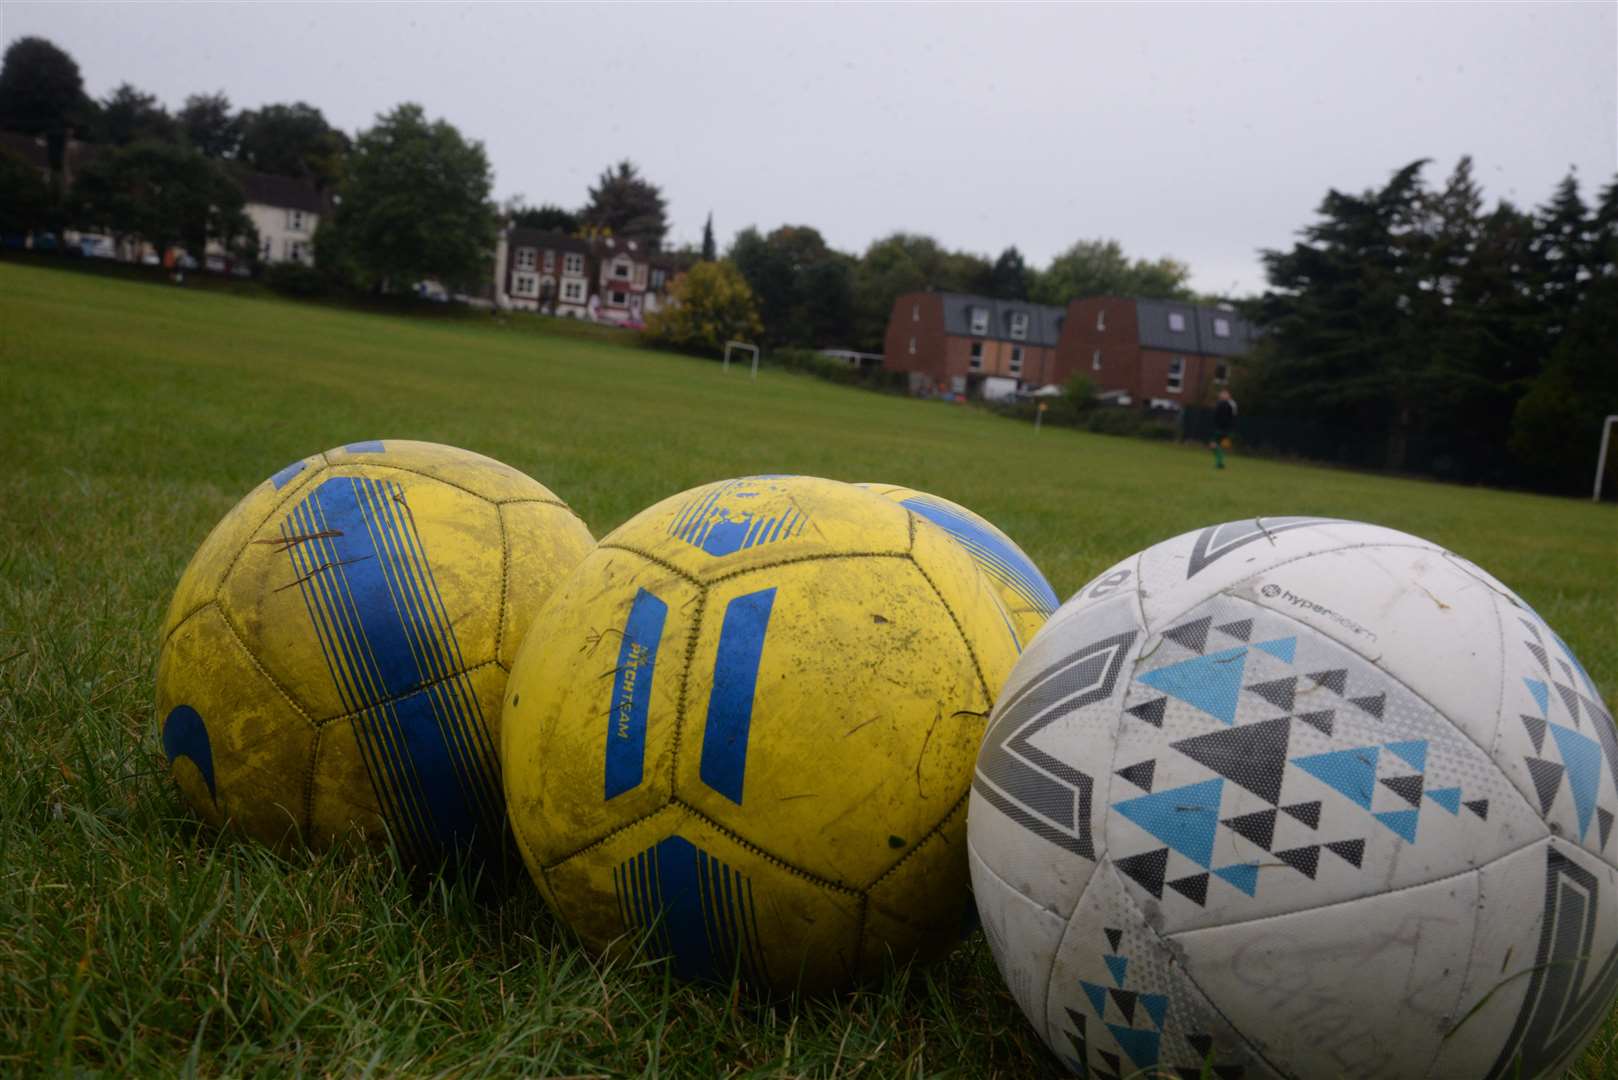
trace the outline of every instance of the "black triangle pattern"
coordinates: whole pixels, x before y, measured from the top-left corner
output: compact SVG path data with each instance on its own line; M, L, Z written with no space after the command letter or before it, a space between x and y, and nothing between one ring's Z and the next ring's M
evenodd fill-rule
M1205 1061L1211 1055L1213 1048L1213 1039L1210 1035L1202 1034L1194 1034L1186 1037L1188 1043L1198 1055L1199 1060Z
M1168 698L1166 696L1126 709L1130 714L1155 727L1161 728Z
M1312 829L1318 829L1322 804L1319 800L1309 802L1280 807L1281 811Z
M1545 759L1529 757L1525 759L1535 785L1536 790L1541 803L1542 813L1548 813L1557 795L1565 769L1562 764Z
M1168 887L1200 906L1205 906L1210 874L1206 873L1200 873L1187 877L1166 882Z
M1308 724L1328 736L1333 735L1335 710L1329 709L1297 714L1295 718L1300 721Z
M1225 729L1171 743L1175 749L1273 805L1278 804L1286 765L1286 757L1290 731L1290 718L1280 718Z
M1572 667L1565 658L1557 657L1558 665L1563 671L1568 682L1571 683L1575 681Z
M1532 642L1525 642L1526 646L1541 664L1544 670L1548 673L1550 672L1549 660L1545 649L1539 644Z
M1520 617L1519 621L1533 636L1538 641L1542 641L1542 637L1539 630L1535 625L1525 618Z
M1138 883L1156 898L1161 900L1169 849L1165 847L1157 850L1119 859L1115 863L1119 870Z
M1258 695L1276 707L1284 711L1291 711L1294 702L1296 681L1296 677L1287 677L1280 679L1249 685L1245 689Z
M1557 690L1564 704L1573 718L1576 727L1580 727L1579 697L1573 689L1560 683L1553 683Z
M1486 821L1488 814L1489 800L1485 799L1466 801L1464 805L1479 818Z
M1341 697L1346 693L1346 683L1347 673L1346 669L1334 669L1308 674L1310 678L1319 686L1325 686Z
M1136 786L1151 793L1155 772L1155 760L1148 760L1117 770L1116 775L1129 781Z
M1103 1050L1097 1052L1114 1072L1121 1072L1121 1060L1119 1055Z
M1318 864L1320 845L1309 846L1274 852L1275 856L1312 880L1315 878Z
M1410 776L1388 777L1379 780L1382 784L1397 794L1411 805L1419 808L1424 785L1424 777L1420 775Z
M1065 1009L1075 1030L1067 1033L1075 1049L1082 1070L1087 1066L1088 1060L1086 1036L1086 1015L1071 1009Z
M1177 643L1199 654L1204 653L1209 629L1212 621L1211 615L1173 628L1164 632L1164 637Z
M1253 619L1244 619L1219 626L1215 629L1229 636L1245 642L1250 641L1253 623Z
M1222 823L1233 831L1268 851L1272 844L1277 812L1274 808L1268 810L1256 812L1224 819Z
M1369 696L1349 699L1352 703L1367 713L1379 720L1383 718L1385 706L1385 694L1380 693Z
M1138 995L1136 991L1113 988L1109 988L1109 994L1129 1023L1133 1023L1136 1004Z
M1323 846L1356 868L1360 868L1363 857L1365 843L1363 839L1328 842Z
M1121 929L1104 928L1104 932L1109 942L1111 952L1117 954L1121 940L1122 933Z
M1597 807L1597 814L1600 843L1600 850L1604 852L1608 842L1614 820L1614 815L1605 809Z
M1523 714L1519 715L1533 743L1536 753L1543 753L1543 744L1547 729L1547 722L1542 718Z

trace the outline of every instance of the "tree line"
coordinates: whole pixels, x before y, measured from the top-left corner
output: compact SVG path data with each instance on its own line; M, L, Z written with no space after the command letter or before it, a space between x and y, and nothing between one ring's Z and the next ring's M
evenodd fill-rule
M1618 178L1608 183L1589 204L1571 172L1542 206L1524 210L1503 199L1486 207L1469 157L1463 157L1440 187L1425 182L1426 159L1401 167L1382 187L1354 194L1330 190L1292 248L1262 252L1269 288L1244 307L1263 332L1240 385L1244 428L1284 449L1359 466L1428 473L1449 479L1570 492L1589 491L1603 416L1618 412Z

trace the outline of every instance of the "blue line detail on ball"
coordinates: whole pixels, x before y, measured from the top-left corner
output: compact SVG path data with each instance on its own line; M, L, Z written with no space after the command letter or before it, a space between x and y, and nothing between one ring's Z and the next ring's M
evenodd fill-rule
M793 506L774 516L764 514L738 501L758 498L763 494L752 481L765 478L751 478L723 483L705 496L690 500L668 528L671 535L718 558L753 547L788 539L802 531L808 517Z
M299 460L286 466L272 475L271 480L273 487L278 490L285 486L285 484L304 470L306 466L305 461Z
M673 956L675 974L684 979L728 979L733 972L756 978L765 972L759 940L755 903L750 879L681 836L670 836L614 868L614 886L626 927L648 933L650 946L658 955Z
M211 798L217 803L213 757L210 739L204 722L198 712L190 706L182 704L172 708L164 722L162 732L162 745L171 766L181 758L192 760L206 784Z
M385 453L385 448L382 440L368 440L345 445L344 450L349 453L357 454L364 453Z
M733 598L727 605L721 629L706 720L699 774L704 784L738 805L742 804L745 767L753 703L764 640L776 591L772 588Z
M658 650L667 612L667 604L645 589L639 589L632 604L623 633L615 674L606 742L604 799L609 800L640 785L643 778L648 711Z
M344 707L386 821L403 844L425 857L472 846L493 847L504 834L504 807L493 744L456 638L402 488L395 483L366 477L335 477L325 480L300 502L282 524L283 539L327 666Z
M921 497L913 497L901 501L901 505L941 527L963 546L988 576L1010 588L1033 609L1047 616L1054 612L1060 603L1052 588L1034 564L1004 535L980 522L934 500Z

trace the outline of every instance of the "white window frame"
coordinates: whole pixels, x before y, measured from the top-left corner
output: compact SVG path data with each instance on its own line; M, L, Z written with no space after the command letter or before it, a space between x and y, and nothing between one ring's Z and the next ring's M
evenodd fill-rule
M916 339L913 335L909 338L908 349L908 353L911 355L915 355L917 350Z
M551 249L546 249L543 254L543 270L547 272L554 272L555 268L555 251Z
M298 232L305 232L304 213L302 210L288 208L287 213L287 227L289 231Z
M984 307L973 306L970 310L970 332L974 335L982 335L987 333L989 326L989 310Z
M1102 350L1099 348L1093 349L1091 371L1100 371L1102 368Z
M538 297L538 278L533 272L516 272L513 278L512 295L533 298Z
M1184 381L1185 358L1181 356L1171 358L1165 384L1166 392L1176 394L1182 392Z
M653 268L650 272L650 282L649 287L654 291L663 289L666 283L667 278L665 269L659 268Z
M528 247L519 247L516 252L516 269L524 271L533 271L536 267L536 252L534 248Z
M1011 375L1020 375L1022 370L1023 358L1023 346L1011 346L1008 370Z
M1215 337L1224 338L1229 338L1231 335L1231 329L1230 322L1227 318L1221 317L1215 317L1213 320L1213 329Z
M564 256L563 265L564 274L579 275L584 275L584 258L582 254L574 253L569 253Z
M1105 322L1105 316L1106 312L1105 308L1100 308L1097 313L1096 328L1097 331L1105 331L1106 327Z
M613 306L622 307L627 305L629 295L627 291L619 290L611 290L609 293L609 301Z
M288 237L285 241L285 257L287 261L304 263L308 245L305 240Z
M976 341L971 343L969 358L969 370L978 371L982 370L984 361L983 356L984 349L982 341Z
M919 302L913 302L912 309L912 322L919 322Z
M1010 327L1010 336L1016 340L1025 340L1027 336L1028 324L1028 314L1021 312L1015 312L1011 314Z
M1229 378L1229 365L1225 362L1219 362L1215 364L1213 381L1215 385L1222 386L1228 384Z
M563 301L569 303L583 303L585 299L585 286L583 281L576 278L563 281L561 295Z
M611 277L618 280L623 280L627 281L631 279L633 271L631 263L626 259L619 259L614 261L611 272Z
M1186 331L1186 320L1183 313L1171 311L1167 314L1168 327L1171 332L1182 333Z

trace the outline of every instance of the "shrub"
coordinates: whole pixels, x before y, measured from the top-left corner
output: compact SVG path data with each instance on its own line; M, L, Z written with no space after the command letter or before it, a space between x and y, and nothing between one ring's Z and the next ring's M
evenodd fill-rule
M262 279L267 286L280 293L299 298L312 298L324 296L328 291L328 281L316 268L296 262L272 263L263 270Z

